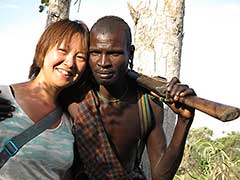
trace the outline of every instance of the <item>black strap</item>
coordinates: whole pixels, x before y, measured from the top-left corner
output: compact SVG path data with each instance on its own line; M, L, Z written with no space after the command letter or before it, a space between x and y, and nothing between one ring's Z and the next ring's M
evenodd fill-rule
M59 107L58 106L55 110L49 113L39 121L34 124L24 131L18 135L15 136L6 142L4 146L2 151L0 153L0 170L9 158L14 156L19 150L19 149L29 141L41 133L48 128L57 121L61 118L62 114L62 109Z

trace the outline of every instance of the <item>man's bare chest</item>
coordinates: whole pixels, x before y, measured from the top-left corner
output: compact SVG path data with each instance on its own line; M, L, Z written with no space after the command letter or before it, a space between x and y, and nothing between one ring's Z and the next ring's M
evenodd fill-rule
M138 106L137 104L118 103L116 104L106 104L108 105L102 104L100 107L100 111L105 130L110 138L117 143L121 143L122 141L137 142L140 136L140 126Z

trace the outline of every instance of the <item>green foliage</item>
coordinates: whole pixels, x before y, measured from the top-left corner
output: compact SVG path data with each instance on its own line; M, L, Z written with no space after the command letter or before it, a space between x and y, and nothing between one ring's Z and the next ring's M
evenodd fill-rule
M44 11L47 6L48 8L49 3L49 0L41 0L41 4L39 6L39 12L43 12Z
M200 128L191 130L188 137L185 148L184 155L182 162L174 179L175 180L190 180L194 179L199 180L240 180L240 133L236 132L232 132L228 134L223 137L214 139L213 137L213 131L207 128Z

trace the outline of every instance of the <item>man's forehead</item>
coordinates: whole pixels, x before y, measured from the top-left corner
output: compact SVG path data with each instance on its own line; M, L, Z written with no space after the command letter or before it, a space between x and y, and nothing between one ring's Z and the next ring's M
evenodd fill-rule
M90 41L91 39L100 40L111 40L118 39L119 42L119 39L123 39L124 37L123 38L124 34L125 36L124 31L118 30L114 31L98 30L100 31L95 31L91 32L90 37Z
M97 25L89 32L92 33L109 33L116 34L114 33L124 32L124 28L121 24L117 24L116 23L112 24L108 24L104 26L105 25Z
M97 40L102 41L111 41L118 38L118 35L114 33L106 32L100 32L96 33L93 37L94 38Z
M94 36L95 37L90 38L90 49L104 49L108 50L113 49L122 49L126 47L126 42L125 38L121 38L118 34L114 35L103 33L99 33Z
M109 35L116 34L109 31L100 30L98 31L92 31L90 34L91 37L100 37Z

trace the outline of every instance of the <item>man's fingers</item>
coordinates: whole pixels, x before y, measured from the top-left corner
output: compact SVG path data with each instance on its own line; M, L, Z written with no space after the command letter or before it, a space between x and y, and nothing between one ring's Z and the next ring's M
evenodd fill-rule
M6 105L0 104L0 113L3 113L8 112L6 113L11 112L15 110L15 107L11 105Z
M185 96L192 95L196 95L195 91L191 88L189 88L180 93L180 96Z
M174 76L168 84L167 91L171 91L172 89L175 85L175 84L180 83L179 79L175 77Z
M6 112L0 112L0 121L5 120L3 119L9 118L13 116L12 113Z
M12 103L8 100L0 97L0 104L3 105L10 105Z
M0 117L0 122L4 120L6 118L4 117Z

